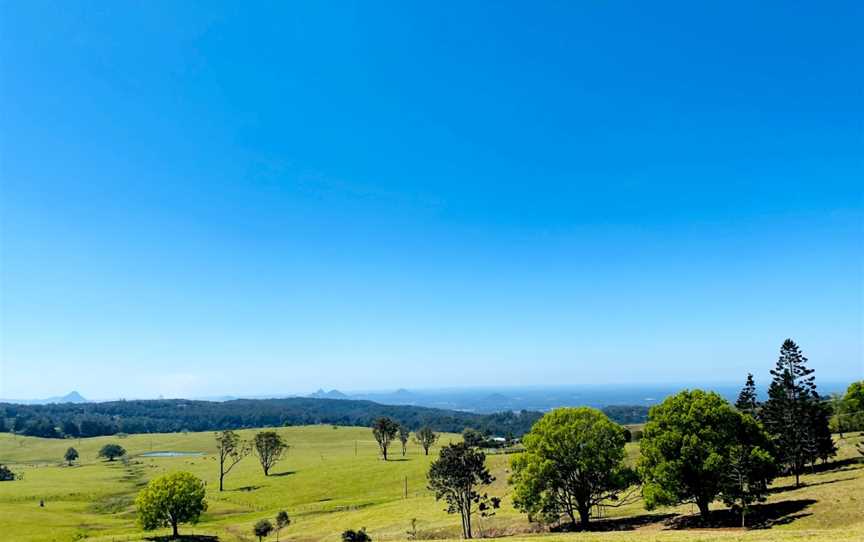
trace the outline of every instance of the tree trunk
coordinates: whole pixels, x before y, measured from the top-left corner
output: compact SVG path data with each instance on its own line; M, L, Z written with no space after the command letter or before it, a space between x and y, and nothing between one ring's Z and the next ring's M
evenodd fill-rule
M179 535L177 521L173 520L171 521L173 533L172 538L178 538Z
M709 518L710 514L709 506L709 502L704 499L698 499L697 504L702 520L706 522Z
M581 527L585 530L589 529L588 528L590 516L590 507L579 507L578 512L579 512L580 522Z
M384 446L382 448L383 453L383 457L384 461L387 461L387 448L388 447Z
M795 487L798 488L800 487L800 475L798 471L798 469L796 469L795 474L796 483L795 481Z

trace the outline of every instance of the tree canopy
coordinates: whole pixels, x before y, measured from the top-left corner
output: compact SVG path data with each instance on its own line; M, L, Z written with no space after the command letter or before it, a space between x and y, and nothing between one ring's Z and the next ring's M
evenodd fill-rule
M251 452L251 444L241 439L239 435L230 429L216 433L215 437L218 457L219 461L219 491L223 491L225 476L245 457Z
M388 449L390 444L397 434L399 430L399 424L393 420L387 417L377 418L372 425L372 429L373 435L377 443L385 461L388 459Z
M800 484L800 475L807 464L814 462L819 458L826 459L836 452L830 433L829 422L830 415L817 392L813 370L807 366L807 359L797 344L790 339L783 342L775 369L771 370L773 379L768 391L768 399L763 406L761 416L766 428L775 440L778 452L778 458L796 478L796 486Z
M67 462L70 467L73 462L79 458L79 454L74 447L69 447L64 454L64 458Z
M284 441L280 435L274 431L263 431L256 434L254 438L253 445L256 454L258 458L265 476L269 476L270 469L281 459L284 453L289 447Z
M270 533L274 531L274 526L270 520L266 519L260 519L253 527L253 531L254 535L258 537L259 542L265 537L269 536Z
M435 444L439 437L429 426L425 426L416 432L415 433L415 441L423 448L425 455L428 455L430 447Z
M618 505L621 492L637 482L636 474L624 464L625 437L621 427L613 423L600 411L590 408L559 408L543 416L523 439L525 452L512 461L513 473L511 480L515 487L514 504L521 510L533 515L541 515L548 523L565 518L575 525L577 513L583 528L587 527L592 509L601 505Z
M446 511L451 514L459 513L461 517L463 538L472 538L472 516L476 513L486 516L494 514L494 510L500 507L500 499L478 491L479 487L491 484L494 479L485 465L485 454L462 441L442 448L438 459L432 462L428 473L429 489L434 492L436 500L444 499L448 505Z
M98 456L108 459L108 461L114 461L116 458L121 457L126 455L126 451L123 447L118 444L110 443L103 446L100 450Z
M665 399L662 403L651 408L641 441L640 473L643 481L643 494L647 508L652 509L659 505L674 505L684 503L695 503L704 519L708 517L710 503L720 494L726 472L729 447L736 443L741 416L729 403L716 393L699 390L685 390Z
M186 472L175 472L152 479L138 495L135 501L139 522L144 530L151 530L165 526L170 526L174 537L178 537L178 524L183 523L197 523L200 516L207 508L205 497L205 488L202 481L190 473Z

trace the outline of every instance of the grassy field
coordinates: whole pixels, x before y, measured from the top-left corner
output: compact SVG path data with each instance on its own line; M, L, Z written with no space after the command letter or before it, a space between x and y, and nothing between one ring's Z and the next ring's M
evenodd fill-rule
M0 539L20 541L65 540L139 540L164 533L142 533L136 526L132 499L147 480L166 471L187 470L207 481L209 509L199 525L182 525L180 533L213 536L223 541L255 540L250 528L259 518L273 518L279 510L288 510L293 523L281 533L281 540L338 540L341 530L365 527L374 540L405 540L412 518L416 518L418 538L459 538L459 518L447 515L425 487L425 474L437 448L427 457L412 443L405 458L396 451L387 463L380 460L369 428L313 426L279 429L292 449L267 478L252 455L239 464L226 479L226 491L219 493L213 433L138 435L72 440L43 439L0 434L0 460L25 476L23 480L0 483ZM613 541L744 540L823 540L837 542L864 540L864 467L853 447L863 436L849 435L838 442L841 452L833 463L803 477L805 487L794 489L789 478L778 479L768 503L761 508L758 519L763 528L744 531L730 526L704 529L690 527L695 510L688 506L646 512L640 502L610 511L596 526L601 532L565 534L542 534L511 506L507 483L509 455L490 455L487 461L497 480L489 493L504 497L502 509L494 518L484 519L479 527L485 536L512 536L511 540L542 537L544 542L562 540ZM128 461L105 462L96 458L99 448L110 441L120 443L129 453ZM202 452L202 456L158 458L140 457L150 451ZM67 467L61 457L70 444L82 454L78 465ZM638 444L628 444L628 457L633 461L638 455ZM441 443L459 438L448 434ZM244 438L255 432L243 431Z

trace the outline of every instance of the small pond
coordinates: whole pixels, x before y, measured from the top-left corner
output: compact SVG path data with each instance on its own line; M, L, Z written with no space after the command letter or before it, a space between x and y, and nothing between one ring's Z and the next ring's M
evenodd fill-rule
M140 453L140 457L154 457L158 458L169 457L188 457L201 456L204 454L200 452L172 451L154 451L141 454Z

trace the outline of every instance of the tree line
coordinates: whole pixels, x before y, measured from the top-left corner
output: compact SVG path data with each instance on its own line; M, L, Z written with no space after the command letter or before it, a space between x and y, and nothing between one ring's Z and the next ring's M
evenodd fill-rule
M528 411L482 414L404 405L383 405L369 401L302 398L238 400L220 402L183 400L138 400L75 404L24 405L0 403L0 432L11 431L24 435L48 438L82 438L122 433L131 434L200 431L323 424L369 427L373 421L382 417L397 419L411 431L427 426L436 431L459 432L469 427L486 435L523 435L543 414L538 412ZM648 413L645 407L610 406L605 409L611 418L622 423L629 423L643 412L641 422Z
M640 457L635 468L625 464L626 433L603 413L593 408L559 408L543 416L521 440L525 451L513 459L509 482L513 487L513 503L533 521L587 527L602 508L624 506L641 498L647 508L688 503L696 505L703 521L708 520L712 503L719 499L741 515L742 527L753 504L764 501L770 484L778 474L795 475L796 487L806 466L830 459L836 452L829 425L830 406L817 394L813 372L797 344L788 339L782 344L765 403L759 402L753 378L750 374L734 406L717 393L700 390L683 390L651 408L640 443ZM483 452L467 440L444 447L428 472L429 488L447 504L446 512L461 514L463 537L472 538L472 515L493 515L500 501L482 490L494 480L485 466ZM861 389L857 382L849 391Z
M382 405L369 401L302 398L280 399L243 399L221 402L182 400L138 400L75 404L26 405L0 404L0 430L10 430L23 435L51 438L73 438L112 435L119 433L133 434L167 432L200 431L323 424L349 426L370 426L373 421L381 417L398 419L412 430L428 425L438 431L459 432L468 426L488 434L525 433L542 413L525 411L482 414L404 405Z

